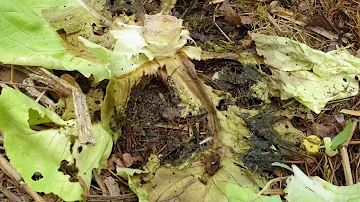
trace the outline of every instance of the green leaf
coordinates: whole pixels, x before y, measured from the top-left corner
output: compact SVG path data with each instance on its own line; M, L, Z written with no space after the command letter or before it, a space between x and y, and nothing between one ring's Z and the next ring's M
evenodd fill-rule
M1 25L0 34L0 62L7 64L11 64L33 66L40 66L51 69L66 70L77 70L87 77L94 75L96 82L109 77L108 71L103 64L79 57L75 50L70 51L69 47L64 47L65 43L56 32L40 14L39 8L34 8L34 11L31 7L20 0L6 1L2 0L0 11L0 21ZM32 1L26 2L29 4L36 4Z
M110 135L104 130L100 124L93 125L92 129L96 137L96 145L88 147L80 144L76 138L77 132L74 120L64 121L55 113L43 107L23 94L8 87L2 89L0 100L0 129L4 134L4 145L6 152L11 164L20 174L31 189L38 192L53 193L67 201L83 200L84 187L78 182L81 178L85 183L86 188L90 188L91 177L93 168L97 168L104 164L110 154L112 147L112 140ZM78 170L74 177L75 179L70 181L70 176L62 172L60 167L65 161L68 166L75 166ZM59 127L58 129L45 128L39 131L34 130L29 126L33 126L47 123L53 123Z
M352 122L353 121L349 120L343 131L342 131L332 139L332 143L330 148L333 150L337 149L340 145L346 141L350 135L352 126Z
M311 178L305 175L297 166L293 165L292 167L295 174L287 179L287 186L284 192L288 194L284 197L290 202L341 202L353 202L360 201L360 182L354 185L348 186L336 186L316 176Z
M332 142L330 137L325 137L323 140L325 149L325 153L329 156L332 157L338 154L338 150L336 148L335 150L331 149Z

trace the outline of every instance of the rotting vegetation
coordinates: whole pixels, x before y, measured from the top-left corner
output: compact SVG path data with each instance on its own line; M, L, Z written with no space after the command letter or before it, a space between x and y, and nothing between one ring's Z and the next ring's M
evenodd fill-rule
M28 110L20 113L29 120L20 119L29 134L41 135L41 131L55 130L70 135L61 141L70 152L66 161L58 156L59 164L57 170L75 184L79 195L69 199L69 192L58 192L35 185L43 179L49 179L43 170L32 173L30 181L12 151L16 150L9 142L9 133L20 133L9 129L3 124L0 128L5 135L4 148L8 158L32 189L47 194L40 194L24 189L34 199L57 200L55 194L66 200L85 199L92 200L159 201L163 200L186 201L249 201L286 200L296 201L289 185L305 179L297 167L293 168L295 176L289 177L288 188L284 190L283 177L293 174L281 166L270 165L274 162L298 165L308 176L316 175L335 185L350 185L349 181L358 182L357 149L358 130L351 131L352 141L345 142L340 149L341 155L348 155L348 162L337 156L325 155L322 145L307 136L334 137L344 129L346 120L350 120L359 108L356 84L357 76L341 77L345 86L341 91L347 95L340 100L331 100L338 95L329 87L328 105L309 103L302 94L289 96L281 86L285 79L275 77L282 72L265 62L269 56L261 45L263 34L286 37L325 52L338 49L347 50L350 54L359 56L359 15L356 11L360 4L356 1L339 2L315 1L296 2L288 1L259 2L255 1L142 1L128 1L107 1L101 11L94 8L102 17L91 14L86 26L71 27L53 20L49 22L72 50L90 60L84 61L94 69L78 69L61 56L57 59L66 68L45 65L41 62L32 62L29 66L41 66L63 70L54 72L61 78L50 77L59 83L53 84L48 82L49 75L32 68L22 67L24 61L3 59L1 82L23 91L43 105L55 111L61 117L34 104L18 92L2 87L2 95L13 95L19 100L26 99ZM177 25L172 31L179 43L173 43L170 39L163 40L167 45L156 42L161 38L150 35L155 31L151 21L156 13L169 14L183 20L184 31ZM5 187L3 193L7 198L29 197L19 188L12 196ZM201 59L198 49L181 49L187 42L193 46L190 36L202 50ZM95 152L102 154L91 160L96 163L90 165L84 160ZM78 73L67 74L65 70L76 70L87 76L94 74L89 80ZM310 153L304 139L310 141L310 147L319 147L319 151ZM95 69L109 61L109 72ZM266 181L274 181L271 188L260 192L260 188L267 187ZM102 148L93 151L91 145L99 145L98 140L102 141ZM149 33L143 45L139 33ZM121 18L119 25L111 25L111 19ZM3 188L14 182L6 178ZM265 83L276 81L275 89ZM178 23L177 19L166 16L167 20ZM130 43L131 37L138 37L136 43ZM352 109L345 114L341 114L341 109ZM43 15L49 19L50 8ZM22 83L25 78L29 75L32 80ZM95 142L91 131L97 131L96 137ZM149 26L149 30L142 30L144 24ZM80 113L89 114L90 121ZM53 19L63 20L61 14ZM33 156L43 155L36 150ZM38 13L37 6L29 5ZM39 90L30 89L35 84ZM80 124L84 124L84 130L79 129ZM333 196L344 201L343 196ZM51 90L41 93L39 89ZM349 179L349 170L354 172ZM132 31L128 36L124 30ZM79 106L86 106L79 112ZM283 43L293 43L284 39ZM310 73L318 71L311 68ZM348 61L357 61L351 57ZM349 152L344 153L345 146ZM70 22L76 22L76 17Z

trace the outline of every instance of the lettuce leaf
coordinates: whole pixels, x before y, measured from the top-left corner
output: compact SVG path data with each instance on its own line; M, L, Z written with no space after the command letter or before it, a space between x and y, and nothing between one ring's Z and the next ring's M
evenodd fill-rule
M332 51L327 53L317 50L312 49L306 45L284 37L271 36L260 34L251 34L252 39L255 41L258 55L263 56L265 64L269 66L272 72L271 78L273 82L271 86L279 90L282 99L294 98L306 106L314 112L319 113L325 107L326 103L332 100L337 100L353 96L357 94L359 89L357 77L360 73L360 59L353 56L341 50Z
M287 193L286 199L291 202L301 202L305 201L310 202L353 202L360 201L360 183L354 185L348 186L336 186L316 176L311 178L305 175L297 166L293 165L292 167L295 174L287 179L287 186L284 192Z
M81 54L76 52L76 49L72 49L67 45L64 42L60 36L40 14L40 9L35 7L34 10L29 4L36 4L32 1L28 1L27 5L22 0L14 0L12 1L3 1L0 8L0 21L1 25L0 34L0 62L8 64L31 66L41 66L49 69L66 70L77 70L87 77L94 75L96 81L99 81L105 78L109 78L109 72L104 65L93 60L80 57Z
M11 164L23 178L29 187L34 191L48 193L53 193L67 201L83 200L83 194L90 186L93 169L101 167L106 164L112 148L112 137L102 128L101 124L95 124L92 129L96 138L96 145L92 146L81 145L77 138L77 132L74 120L64 121L55 113L43 107L20 92L8 87L2 89L0 97L0 129L4 134L4 145L6 152ZM64 166L72 166L78 170L71 176L63 171ZM55 124L59 129L48 128L38 124L45 124L47 123Z

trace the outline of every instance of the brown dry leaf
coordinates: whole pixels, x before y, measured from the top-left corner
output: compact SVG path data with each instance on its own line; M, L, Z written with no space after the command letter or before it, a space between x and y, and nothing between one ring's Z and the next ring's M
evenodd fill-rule
M240 16L242 24L252 24L254 20L251 16Z
M80 86L76 81L74 77L68 74L64 74L60 76L61 77L59 78L64 80L73 86L79 89L81 89Z
M10 82L11 80L11 69L3 66L0 66L0 81L5 82ZM14 71L13 80L14 83L22 83L24 79L25 79L29 76L24 73L15 69Z
M122 156L123 160L123 162L125 165L125 167L129 167L135 163L137 161L142 161L142 157L138 156L133 157L132 155L128 153L124 153Z
M124 166L120 159L117 155L113 154L108 160L108 165L110 170L114 170L115 168L114 164L115 165L120 167L124 167Z
M340 115L334 116L336 115L332 116L329 116L325 117L322 121L322 123L316 123L311 126L307 131L307 135L316 135L320 137L329 137L333 138L334 137L344 128L345 124L345 120L343 116L338 116Z
M228 0L225 0L219 8L219 10L224 11L224 13L225 21L229 23L229 24L236 25L243 25L242 20L239 14L237 14L235 10L231 7Z
M305 26L308 27L320 27L325 29L326 30L331 31L335 33L339 33L335 26L330 23L325 16L321 15L314 15L311 21Z

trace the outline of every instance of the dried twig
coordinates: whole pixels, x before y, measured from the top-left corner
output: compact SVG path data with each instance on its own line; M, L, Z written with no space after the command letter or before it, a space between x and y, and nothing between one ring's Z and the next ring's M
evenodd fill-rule
M216 22L215 18L216 10L218 9L219 5L219 3L215 8L213 16L213 22L214 24L217 28L228 41L232 43L233 42L226 34L219 26Z
M14 65L11 65L10 78L10 82L13 82L14 83ZM20 91L16 84L14 84L13 85L14 89L17 89L15 90Z
M35 98L36 97L37 97L36 102L40 101L44 106L49 106L54 105L54 104L53 100L52 100L46 96L43 96L46 91L46 89L43 89L42 93L35 88L31 86L35 86L35 85L32 79L28 78L27 78L23 80L23 84L29 85L29 87L25 87L25 89L30 96Z
M111 201L122 201L128 199L128 200L132 199L136 199L138 197L133 193L129 194L127 194L115 196L105 196L91 195L87 197L88 199L87 201L99 202L104 201L104 202Z
M274 179L273 179L267 182L267 183L260 192L259 192L250 200L248 201L251 202L252 202L260 196L270 187L272 183L279 181L281 181L288 178L289 177L279 177Z
M353 185L354 181L353 180L350 163L348 153L347 148L355 130L357 126L358 122L356 119L353 123L350 134L349 138L341 145L340 152L342 160L342 164L344 172L346 183L346 185Z
M103 181L98 174L96 169L94 169L93 172L93 176L95 180L99 186L100 189L102 193L102 195L109 195L105 185Z
M6 189L3 188L5 187L0 187L0 192L4 195L11 201L18 202L22 202L22 200L16 195L10 191Z
M86 101L86 97L80 90L63 80L59 78L43 68L34 68L26 67L27 72L30 76L32 78L39 82L43 83L53 89L63 97L67 97L72 96L75 110L77 128L79 140L81 144L90 145L95 145L95 137L93 133L92 128L91 121L88 108ZM20 71L25 71L24 68L19 68Z

